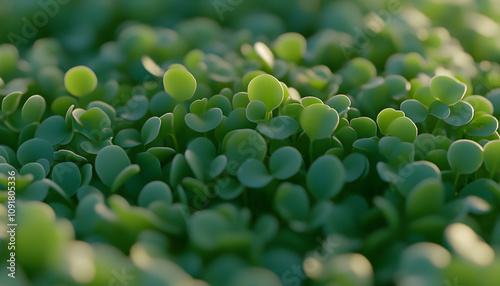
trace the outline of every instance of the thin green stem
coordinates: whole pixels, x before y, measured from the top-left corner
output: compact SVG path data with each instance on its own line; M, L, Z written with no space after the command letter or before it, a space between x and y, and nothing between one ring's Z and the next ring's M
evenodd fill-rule
M432 135L437 135L438 131L439 132L441 125L442 127L443 121L444 120L438 120L438 121L434 128L432 132Z
M456 190L457 189L458 181L459 181L460 173L457 172L455 176L454 182L454 186Z
M178 142L175 136L175 134L171 134L171 137L173 141L175 150L178 152L180 151L179 148Z
M310 140L309 149L309 159L311 165L313 162L313 146L314 140Z

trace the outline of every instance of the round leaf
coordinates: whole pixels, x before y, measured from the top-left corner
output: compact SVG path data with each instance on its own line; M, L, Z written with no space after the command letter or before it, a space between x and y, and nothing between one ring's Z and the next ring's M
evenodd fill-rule
M279 214L286 220L305 220L309 213L309 199L307 193L302 186L289 183L285 182L280 185L276 191L274 198L274 205Z
M26 101L22 109L22 115L23 119L27 122L40 122L41 119L45 111L46 107L46 102L44 98L42 96L38 95L33 95Z
M443 120L447 123L454 126L461 126L466 124L471 121L474 115L474 109L469 103L462 101L459 102L453 105L449 106L450 110L450 115L446 118Z
M376 120L379 127L381 133L385 135L387 135L387 129L390 124L397 118L404 117L404 114L405 115L403 111L396 111L395 109L391 108L386 108L379 112L379 113Z
M54 150L51 144L45 140L37 138L31 139L25 142L18 148L17 153L17 157L20 164L23 165L28 164L26 163L36 162L40 159L45 159L51 164L54 158Z
M494 133L498 128L498 120L494 117L490 115L482 115L475 118L465 126L465 131L468 135L475 136L488 136Z
M258 76L251 80L248 86L248 96L251 101L258 100L263 102L266 106L267 112L269 113L280 105L284 97L284 93L283 88L280 82L274 77L267 74L263 74Z
M197 86L196 80L192 74L188 71L184 69L170 69L164 74L163 80L165 91L178 101L182 101L190 99L194 94L196 90Z
M256 100L252 100L246 107L246 117L247 117L249 121L254 122L261 121L266 119L267 111L266 106L263 101Z
M462 99L465 94L467 87L465 84L453 78L446 76L436 76L431 79L430 86L431 92L433 96L442 102L448 105L452 105L458 102Z
M399 117L392 121L387 128L386 135L393 136L398 138L404 142L413 142L416 138L418 134L417 126L415 124L410 118L406 117Z
M329 107L329 106L321 104L314 104L309 106L303 110L301 115L300 122L302 127L311 140L314 140L326 138L332 135L336 128L339 122L339 116L336 110Z
M237 174L239 180L244 186L252 188L261 188L266 186L272 181L273 177L268 172L264 164L260 160L254 159L250 159L242 163Z
M330 155L323 155L314 161L311 165L307 173L307 187L314 197L320 200L329 199L335 197L341 190L344 185L346 178L346 172L342 163L337 157Z
M94 72L89 68L85 66L76 66L67 71L64 78L64 83L66 88L72 95L76 96L80 96L93 92L97 85L97 78Z
M156 139L159 133L161 122L160 118L156 117L151 117L146 121L141 130L141 137L143 144L147 144Z
M168 185L161 181L153 181L144 186L141 191L138 198L138 205L145 208L149 206L153 202L159 201L165 203L169 205L172 204L173 200L171 189Z
M295 175L299 170L301 166L303 161L301 153L296 149L290 146L286 146L280 148L273 152L269 160L269 168L272 175L276 178L280 180L285 180Z
M456 172L460 174L469 174L473 173L477 171L481 165L483 161L483 150L482 146L475 142L470 140L465 139L461 139L456 141L452 143L448 151L448 160L452 169Z
M116 178L120 172L131 164L131 162L125 151L119 146L112 145L103 148L98 152L95 161L95 168L98 175L102 182L107 186L111 186Z
M427 114L428 112L426 106L418 101L413 99L409 99L402 102L400 106L400 109L404 112L407 117L411 119L414 123L422 122L427 118Z

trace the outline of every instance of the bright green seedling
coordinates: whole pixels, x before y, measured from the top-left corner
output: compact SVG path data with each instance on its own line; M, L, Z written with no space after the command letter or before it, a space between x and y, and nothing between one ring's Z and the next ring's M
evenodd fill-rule
M392 108L386 108L379 112L379 113L376 120L379 127L381 133L385 135L387 135L387 129L390 124L397 118L404 117L405 115L403 111L396 110Z
M294 134L298 131L299 126L296 120L288 116L278 116L268 121L262 121L257 124L257 130L268 138L281 140L285 139Z
M262 102L266 105L266 109L268 114L280 105L284 97L284 93L283 88L279 81L271 75L265 74L258 76L251 80L248 86L248 96L251 101L258 100Z
M339 116L336 110L326 105L320 104L313 104L304 109L301 114L300 121L302 127L310 139L311 141L326 138L332 135L336 128L339 122Z
M45 112L46 106L46 102L44 98L42 96L38 95L34 95L29 98L28 99L23 106L22 111L22 115L23 119L27 122L40 122L40 121L42 117Z
M301 103L304 108L306 108L311 105L316 104L323 104L323 101L320 99L316 97L312 96L309 96L301 98Z
M418 134L418 130L415 124L410 118L406 117L398 117L391 122L387 128L386 135L393 136L398 138L404 142L413 142Z
M457 174L470 174L476 172L483 163L483 147L477 143L473 141L465 139L461 139L456 141L452 143L448 151L448 160L451 167Z
M315 160L308 169L307 176L307 186L312 195L319 200L326 200L335 197L341 190L344 185L346 178L346 171L341 161L337 157L330 155L324 155Z
M64 78L64 82L65 86L69 93L75 96L81 96L89 93L95 90L97 86L98 81L96 76L94 72L89 68L85 66L76 66L67 71Z
M196 80L192 74L188 71L183 69L174 68L176 69L169 69L165 74L163 78L163 82L164 86L166 92L174 98L179 101L184 101L190 99L194 94L196 90L197 86Z
M492 176L500 171L500 140L493 140L484 145L484 163L486 168L490 173L490 177L494 177Z
M464 96L468 87L463 83L454 78L446 76L436 76L431 79L430 86L431 92L433 96L442 102L448 105L452 105L460 101Z
M286 33L279 36L274 43L274 51L276 52L277 56L287 61L295 62L297 63L301 61L305 55L306 51L306 44L307 46L306 39L301 34L290 32L291 33Z
M282 218L288 221L299 220L305 220L309 213L309 198L307 193L302 186L289 183L285 182L280 185L276 191L276 193L274 196L274 206Z
M303 161L302 156L298 150L290 146L286 146L278 149L273 152L269 160L269 169L272 175L277 179L281 180L285 180L293 176L298 172L302 165Z
M409 99L402 102L400 106L400 109L404 112L406 116L416 123L421 122L423 122L427 117L428 112L426 106L418 101L413 99Z

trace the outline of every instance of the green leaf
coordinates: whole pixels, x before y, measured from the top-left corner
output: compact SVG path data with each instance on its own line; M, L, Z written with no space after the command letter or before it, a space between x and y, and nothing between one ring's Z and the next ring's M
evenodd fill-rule
M117 174L111 185L111 193L116 193L121 186L130 178L138 174L139 174L140 170L141 170L139 165L133 164L126 167Z
M194 94L197 87L197 83L195 78L191 73L184 69L170 69L164 74L163 80L165 91L178 101L182 101L190 99Z
M413 142L416 138L418 134L417 126L415 124L410 118L406 117L399 117L392 121L387 128L386 135L393 136L398 138L404 142Z
M185 115L185 122L188 127L198 132L206 132L214 129L221 123L223 115L221 109L217 108L213 108L208 110L204 113L202 115L198 115L193 113L189 113Z
M116 178L120 172L131 164L131 162L125 151L119 146L112 145L103 148L98 152L95 161L95 167L97 174L103 183L107 186L111 186Z
M254 45L254 49L256 53L258 56L269 69L271 69L274 67L275 59L274 61L274 56L272 52L267 45L261 42L256 42Z
M135 129L130 128L128 129L124 129L119 131L113 139L113 143L123 148L130 148L135 147L141 145L142 140L141 137L141 133Z
M21 98L23 94L22 92L12 92L6 96L2 99L2 103L1 110L4 114L9 115L15 112L17 109L19 105Z
M64 83L67 90L73 95L78 97L89 93L95 90L98 81L96 76L94 72L89 68L85 66L76 66L67 71L64 78Z
M428 178L433 178L441 180L441 173L438 167L434 164L430 162L426 161L418 161L407 164L399 169L397 177L391 177L391 181L395 184L397 189L403 196L407 196L414 187L419 183L424 180Z
M257 125L257 130L261 133L269 138L273 139L277 139L279 140L287 138L292 135L296 133L299 127L297 122L292 118L288 116L277 116L269 121L259 122Z
M86 131L84 135L95 142L100 142L107 139L112 136L111 126L111 122L107 114L99 108L95 107L84 112L80 115L78 120Z
M333 108L338 112L339 116L341 116L348 111L351 105L351 101L349 97L345 95L341 94L332 97L324 103L332 108Z
M321 104L314 104L309 106L303 110L301 115L300 122L302 127L311 140L316 140L326 138L332 135L336 128L339 122L339 116L336 110L329 107L329 106Z
M263 137L255 131L250 129L239 129L226 134L223 140L222 147L222 153L226 155L228 162L226 169L227 172L235 176L241 163L248 159L257 159L262 161L265 157L267 153L267 144Z
M400 109L404 112L406 116L416 123L421 122L423 122L427 117L428 112L426 106L418 101L413 99L409 99L402 102L400 106Z
M228 220L221 214L213 210L203 210L197 212L191 216L190 222L188 225L188 231L189 237L194 246L207 251L214 251L218 246L218 241L222 235L229 232L230 228Z
M341 190L344 185L346 178L346 172L342 163L337 157L329 155L323 155L314 161L311 165L307 173L307 186L312 195L319 200L329 199L335 197Z
M465 126L465 133L472 136L488 136L494 133L498 128L498 120L494 117L490 115L485 114L474 118L474 119Z
M434 214L439 214L443 207L445 198L444 193L444 187L441 181L437 179L433 178L429 178L417 184L411 191L408 195L406 201L406 212L409 217L414 218L422 217Z
M493 140L484 145L484 163L487 170L492 174L497 173L500 169L500 140Z
M71 162L65 162L57 164L53 167L51 174L51 179L58 185L62 188L68 197L70 197L75 194L81 183L81 174L79 169L75 163Z
M158 137L161 125L161 121L160 118L156 117L150 117L144 124L141 130L141 137L142 141L145 145L148 144Z
M275 41L273 46L277 56L287 61L293 62L297 63L301 61L305 55L307 42L304 36L298 33L292 32L288 32L290 33L285 33L280 35Z
M254 101L249 102L247 106L246 107L246 117L247 117L249 121L254 122L262 121L266 119L267 113L267 109L265 104L261 101L257 100L252 100Z
M345 181L349 183L357 180L367 175L369 168L369 162L367 158L363 154L357 153L352 153L346 156L342 162L346 173Z
M454 78L446 76L436 76L431 79L430 86L431 92L433 96L442 102L448 105L452 105L460 101L464 96L467 89L467 86L463 83Z
M40 125L37 129L35 133L35 137L43 139L50 143L51 145L55 145L60 143L66 138L71 135L71 131L67 130L65 119L59 115L55 115L45 119Z
M470 174L476 172L482 164L483 160L483 147L477 143L473 141L465 139L461 139L452 143L448 151L448 160L450 165L455 172L461 174Z
M371 118L367 117L359 117L357 118L353 118L350 122L350 126L356 131L358 139L359 138L368 138L372 137L377 136L377 125Z
M172 193L170 187L165 183L161 181L154 181L145 185L140 192L138 199L138 205L146 209L151 203L159 201L171 205L173 201Z
M406 116L405 115L403 111L396 111L395 109L391 108L386 108L379 112L379 113L376 120L379 127L381 133L385 135L387 135L387 129L390 124L396 119L402 117Z
M274 206L282 218L288 221L299 220L304 220L308 217L309 211L309 199L307 193L302 186L285 182L278 187L274 196Z
M213 169L210 168L210 165L216 156L216 150L213 144L209 139L202 137L198 137L193 140L189 143L185 152L185 158L189 166L198 180L205 181L207 178L207 173Z
M446 118L443 120L447 123L454 126L461 126L466 124L470 122L474 116L474 109L469 103L462 101L459 102L453 105L449 106L450 110L450 115Z
M28 99L23 106L22 111L22 115L23 119L27 122L40 122L41 119L45 111L46 107L46 102L44 98L42 96L38 95L34 95L29 98Z
M264 164L260 160L254 159L249 159L242 163L238 171L237 177L241 184L247 187L254 188L261 188L267 185L273 180L273 176L269 174Z
M440 119L444 119L448 117L450 114L450 107L444 103L443 103L440 101L436 100L429 105L429 110L428 108L429 113Z
M273 152L269 160L269 168L272 175L276 178L280 180L285 180L295 175L299 170L302 165L303 161L301 153L296 149L290 146L286 146L280 148Z
M248 86L248 96L251 101L258 100L264 103L266 106L267 113L269 113L280 105L284 97L284 93L283 88L279 81L271 75L265 74L258 76L251 80Z
M117 112L121 118L132 121L136 121L140 119L147 113L149 106L149 101L147 97L143 95L135 95L128 100L125 106L117 108Z
M18 148L17 153L17 157L20 164L23 165L28 164L26 163L36 162L40 159L46 159L51 165L54 158L54 150L51 144L45 140L37 138L31 139L25 142Z

